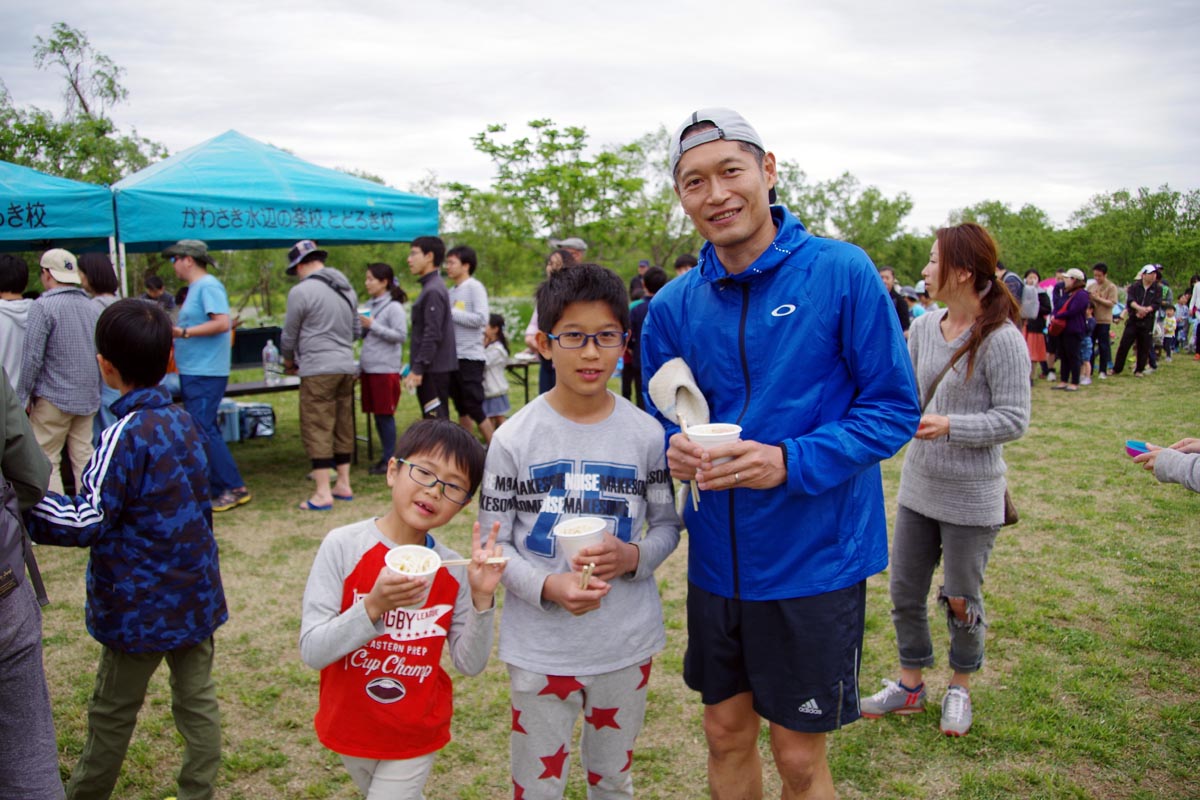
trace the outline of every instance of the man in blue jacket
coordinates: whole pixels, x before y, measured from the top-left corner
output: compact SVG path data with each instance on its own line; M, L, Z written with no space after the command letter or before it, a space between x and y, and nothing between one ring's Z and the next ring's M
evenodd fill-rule
M680 203L706 241L697 267L669 284L651 301L641 343L646 383L668 360L683 358L708 403L711 421L740 424L743 440L704 449L682 435L677 422L650 405L666 429L668 462L675 479L696 480L702 492L698 510L688 508L685 518L689 534L688 646L683 677L704 700L711 797L762 797L757 739L762 717L767 719L784 798L833 798L834 790L826 756L826 733L859 717L857 677L863 632L866 578L887 566L887 535L879 462L893 455L916 431L919 409L911 363L894 309L868 256L854 245L812 236L786 208L770 205L777 176L775 160L748 122L732 110L715 108L692 113L671 140L671 167Z

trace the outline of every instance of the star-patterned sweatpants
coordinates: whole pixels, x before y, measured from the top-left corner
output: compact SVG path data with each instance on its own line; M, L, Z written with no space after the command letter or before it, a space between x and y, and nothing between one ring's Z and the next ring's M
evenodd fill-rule
M589 800L613 800L633 797L632 764L634 742L643 724L651 660L601 675L575 676L542 675L509 665L512 709L512 727L510 746L514 800L560 800L565 790L573 729L582 710L584 719L580 744L581 758L587 781Z

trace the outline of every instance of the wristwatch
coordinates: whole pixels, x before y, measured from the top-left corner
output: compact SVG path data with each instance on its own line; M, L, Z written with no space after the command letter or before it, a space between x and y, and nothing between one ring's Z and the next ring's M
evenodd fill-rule
M185 339L189 338L189 334L188 327L187 329L186 327L182 329L182 338Z

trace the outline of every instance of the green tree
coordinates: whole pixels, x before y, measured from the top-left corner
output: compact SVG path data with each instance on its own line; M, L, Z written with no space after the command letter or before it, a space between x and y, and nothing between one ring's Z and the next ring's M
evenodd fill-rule
M20 107L15 104L6 86L0 80L0 158L60 176L97 183L111 183L166 156L165 146L138 135L135 129L123 135L106 114L107 109L127 98L128 92L119 82L123 71L108 57L93 48L85 33L60 22L53 25L50 39L36 38L33 61L39 69L58 68L64 79L65 112L58 120L50 112L33 106Z
M875 186L862 187L857 178L847 172L827 181L810 183L805 172L794 162L786 161L778 163L779 180L777 187L778 200L796 214L810 231L816 235L836 238L853 243L864 249L876 264L893 266L901 282L914 283L927 260L928 246L922 244L923 238L903 229L903 220L911 212L913 204L909 194L902 192L893 198L888 198Z
M674 181L669 169L670 133L661 125L658 130L643 136L634 142L630 152L640 154L640 173L643 179L643 184L632 207L624 210L619 230L615 232L620 238L620 248L625 259L631 262L645 258L667 270L669 276L675 259L685 253L696 253L703 242L691 221L684 212L674 189Z
M1135 191L1123 190L1095 196L1070 219L1074 227L1069 255L1080 262L1105 261L1116 279L1123 282L1132 280L1138 268L1146 263L1161 263L1164 267L1164 276L1172 286L1186 285L1188 278L1200 263L1200 190L1181 192L1164 185L1155 190L1143 187Z
M547 118L528 122L532 134L507 141L500 138L507 130L504 124L495 124L471 138L476 149L490 157L497 171L490 188L485 190L459 183L446 184L448 219L461 236L479 239L471 242L498 278L523 274L529 281L537 281L549 237L582 236L589 244L588 258L611 262L623 255L629 241L628 224L636 218L646 180L644 176L645 154L638 143L603 148L596 154L588 154L586 129L574 126L560 127Z
M60 68L67 83L63 93L65 104L65 118L85 117L91 119L103 117L105 109L125 100L129 92L119 83L124 71L107 56L95 50L84 32L72 28L65 23L59 22L52 25L52 35L48 40L37 35L34 50L34 64L39 69L45 69L47 65Z

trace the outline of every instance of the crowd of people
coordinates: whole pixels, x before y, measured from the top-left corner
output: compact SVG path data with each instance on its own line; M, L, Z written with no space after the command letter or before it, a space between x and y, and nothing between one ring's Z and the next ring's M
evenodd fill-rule
M1031 383L1039 377L1054 384L1053 389L1072 392L1122 373L1131 356L1135 363L1132 375L1141 378L1156 372L1162 362L1171 364L1176 354L1185 354L1200 362L1200 294L1195 291L1200 275L1191 275L1188 288L1176 298L1164 280L1161 265L1148 264L1140 268L1134 282L1122 288L1108 277L1109 266L1102 262L1093 265L1089 279L1080 268L1065 269L1046 281L1036 269L1027 270L1022 279L998 262L998 274L1019 306L1018 325L1022 328L1032 366ZM924 279L911 288L896 285L892 268L880 267L880 275L891 294L902 328L907 332L909 323L940 304L929 295Z
M410 306L390 264L367 265L362 309L354 284L311 239L288 252L289 294L280 350L284 368L300 377L300 430L314 485L300 509L321 512L352 499L353 383L379 434L383 455L367 472L385 477L391 499L381 514L329 531L316 554L302 599L300 658L321 674L315 730L367 798L419 798L450 732L453 685L441 662L444 652L465 676L481 672L492 652L498 586L506 587L497 654L508 670L511 703L510 768L515 797L562 798L577 724L591 798L634 797L633 755L645 715L652 662L667 641L655 573L689 530L685 682L703 701L712 797L762 797L759 737L765 723L784 798L833 798L826 736L857 719L924 712L935 658L926 603L939 562L946 576L936 595L949 631L949 681L941 697L940 730L961 737L973 726L970 679L983 666L987 625L982 586L997 532L1015 519L1002 450L1028 428L1034 363L1065 392L1122 370L1130 347L1137 346L1137 376L1151 372L1158 324L1166 361L1186 334L1174 306L1165 310L1159 270L1148 265L1127 292L1124 334L1111 365L1107 346L1117 300L1105 266L1065 270L1047 293L1036 271L1021 277L1003 268L989 232L970 222L938 230L919 284L910 291L851 244L814 236L775 199L776 161L750 123L731 109L709 108L691 113L671 137L670 171L682 208L706 242L698 256L678 259L675 280L646 260L630 282L586 258L586 242L567 238L550 254L525 340L542 361L539 396L509 417L505 319L490 310L474 250L425 235L412 241L407 265L421 288ZM212 676L214 633L228 618L211 515L251 500L215 422L229 375L230 308L204 242L184 239L164 251L189 291L177 309L160 281L147 281L145 298L116 300L111 264L52 249L41 258L43 295L33 304L15 298L19 265L0 256L4 476L40 544L89 547L87 628L102 647L83 750L65 789L70 798L111 795L152 673L167 661L176 725L186 744L177 797L210 799L220 759L220 718ZM20 742L0 729L0 752L19 766L0 773L0 792L33 798L62 798L34 587L22 587L6 601L0 625L21 641L21 658L0 660L5 706L22 720ZM859 695L867 579L889 566L889 543L880 463L906 446L890 558L890 584L899 674L874 695ZM1136 459L1160 477L1200 489L1200 441L1185 439ZM478 495L478 514L467 559L444 546L437 533ZM428 547L443 567L418 578L388 564L397 547ZM580 517L599 517L604 533L575 553L567 528ZM737 441L701 445L688 427L736 422ZM405 388L415 393L422 418L397 436L395 414ZM92 442L103 383L114 421ZM163 383L174 353L183 406ZM75 489L65 488L56 465L67 447ZM676 504L673 479L695 487L691 503ZM824 364L796 381L796 364ZM624 399L607 388L620 370ZM1196 319L1193 291L1179 302Z

